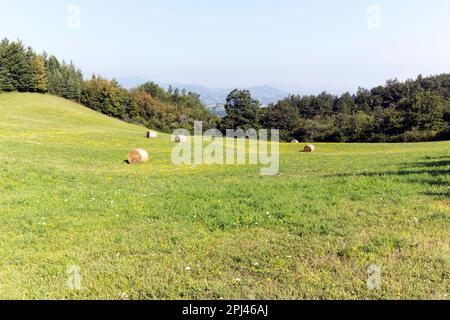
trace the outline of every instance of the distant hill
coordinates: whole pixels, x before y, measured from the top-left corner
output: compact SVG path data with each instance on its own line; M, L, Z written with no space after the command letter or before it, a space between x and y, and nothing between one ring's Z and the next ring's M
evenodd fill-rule
M182 89L184 88L190 91L198 93L201 97L202 101L207 105L225 104L226 98L230 92L236 89L245 89L250 91L253 97L261 102L265 106L278 101L288 96L289 94L274 87L268 86L257 86L242 88L209 88L201 85L179 84L173 84L161 83L160 85L167 89L171 85L174 87Z
M220 109L221 105L225 104L227 95L236 88L209 88L205 86L193 84L167 83L159 83L162 87L166 89L170 86L181 89L185 89L199 94L203 103L211 109ZM277 88L269 86L252 86L254 87L242 88L237 89L246 89L250 91L253 97L261 102L264 107L272 103L274 103L288 96L289 94ZM119 78L118 82L126 88L133 88L147 81L145 79L137 77L129 77L125 78ZM221 115L220 112L217 114Z

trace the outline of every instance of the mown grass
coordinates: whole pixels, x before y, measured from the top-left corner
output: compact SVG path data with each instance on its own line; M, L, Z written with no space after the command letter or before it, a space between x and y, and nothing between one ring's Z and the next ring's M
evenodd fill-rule
M146 129L108 118L70 102L51 96L12 93L0 95L0 299L356 299L448 299L450 284L450 220L450 142L411 144L318 144L316 154L300 153L301 145L282 144L280 174L272 177L260 176L258 166L174 166L171 162L172 144L168 135L162 135L156 140L143 139ZM151 161L132 167L124 162L129 151L142 146L150 152ZM368 265L379 265L382 270L380 290L369 290L366 285ZM66 285L68 266L79 265L81 272L81 291L70 291Z

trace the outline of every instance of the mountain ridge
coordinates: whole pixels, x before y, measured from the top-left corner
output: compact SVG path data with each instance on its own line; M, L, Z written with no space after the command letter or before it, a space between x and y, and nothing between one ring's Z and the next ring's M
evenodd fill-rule
M254 98L260 101L264 107L270 104L275 103L290 95L286 92L271 85L259 85L247 87L225 88L211 88L203 85L197 84L170 83L164 82L154 82L167 89L171 86L175 88L191 91L200 95L202 102L210 108L210 109L219 105L225 105L227 95L235 89L249 90ZM149 81L143 78L135 77L126 77L124 78L118 78L117 81L124 87L129 89Z

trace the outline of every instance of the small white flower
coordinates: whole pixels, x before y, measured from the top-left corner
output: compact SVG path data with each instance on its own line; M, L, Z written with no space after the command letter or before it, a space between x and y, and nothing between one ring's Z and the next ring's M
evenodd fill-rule
M191 271L191 267L185 267L185 271Z
M120 292L120 298L123 299L127 299L128 298L128 294L126 292L122 292L121 294Z

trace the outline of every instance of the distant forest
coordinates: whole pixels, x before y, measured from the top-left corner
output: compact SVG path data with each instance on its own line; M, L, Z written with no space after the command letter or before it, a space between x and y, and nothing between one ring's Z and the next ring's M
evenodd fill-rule
M169 133L174 129L183 128L192 131L194 121L203 121L205 130L212 128L227 129L244 129L255 128L280 129L282 140L289 141L295 139L302 141L337 142L409 142L443 140L450 140L450 73L400 82L396 80L388 80L386 85L377 87L370 90L359 88L357 94L344 93L341 97L324 92L318 95L291 96L265 108L245 90L234 90L228 95L225 107L227 114L223 119L213 115L202 103L199 96L195 93L173 88L166 90L154 83L146 83L134 89L128 90L119 85L116 80L109 80L93 74L91 80L84 80L82 73L73 63L62 62L52 55L35 53L31 48L25 46L20 42L13 42L5 39L0 42L0 91L5 92L17 91L26 92L49 93L72 100L107 115Z

